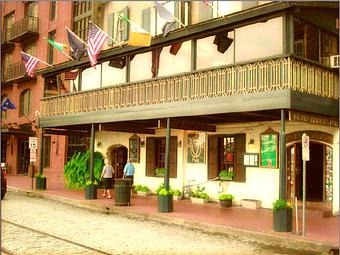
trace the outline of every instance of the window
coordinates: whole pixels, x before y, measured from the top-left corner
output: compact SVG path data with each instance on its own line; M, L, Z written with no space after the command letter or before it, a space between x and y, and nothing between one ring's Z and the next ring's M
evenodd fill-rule
M198 2L199 6L199 21L201 21L208 20L213 18L213 4L212 0L210 3L203 3L206 1L200 1ZM210 5L212 6L209 6Z
M136 134L131 137L130 136L129 143L129 157L132 161L133 162L139 163L140 161L140 136L139 138Z
M5 120L7 117L7 111L1 111L1 120ZM9 95L4 94L6 95L2 95L1 98L1 104L3 104L5 100L8 96Z
M31 113L31 90L29 89L25 90L20 94L20 101L19 116L29 116Z
M142 10L141 19L141 25L143 29L149 32L151 32L151 8L147 8L147 9Z
M155 169L158 168L165 168L165 156L166 137L148 137L146 140L146 176L156 176ZM173 178L177 178L177 137L170 137L170 153L169 172L170 172L169 176Z
M51 136L44 136L44 140L43 143L44 141L43 150L43 166L44 168L49 167L50 167L50 159L51 143Z
M36 2L30 1L32 2L27 2L25 5L25 17L38 17L38 4Z
M56 14L56 1L51 1L50 4L50 21L51 21L55 20Z
M36 44L35 42L31 42L26 44L23 46L23 52L24 52L30 55L35 56L36 54Z
M225 170L233 172L233 181L240 182L246 182L245 169L242 163L242 155L245 151L245 134L236 134L234 135L217 135L209 136L208 141L208 179L212 179L218 176L220 171Z
M49 43L48 44L48 62L49 64L53 64L54 52L54 46ZM48 37L50 40L54 41L55 39L56 32L55 30L51 32L49 32Z
M9 14L4 17L4 29L6 32L5 31L5 36L4 41L8 41L11 37L11 30L13 23L14 25L14 21L15 15L14 17L14 12L13 12Z
M115 40L118 42L127 41L129 38L129 24L127 21L123 20L116 15L117 19L116 30ZM126 7L121 10L117 12L121 15L129 18L129 16L128 7Z
M92 8L92 2L90 1L81 1L77 2L73 2L73 32L79 36L82 40L87 41L88 31L88 25L90 18L91 20Z
M70 135L69 137L68 135L67 152L67 156L66 161L67 163L76 152L84 152L87 150L89 142L89 138L88 137L84 137L72 135Z
M45 85L44 96L46 97L58 95L58 89L57 80L57 76L55 75L53 76L45 77Z

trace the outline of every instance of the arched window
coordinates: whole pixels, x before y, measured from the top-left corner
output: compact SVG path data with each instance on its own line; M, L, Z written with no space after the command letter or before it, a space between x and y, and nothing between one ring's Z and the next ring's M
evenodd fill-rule
M1 109L1 119L4 120L7 118L7 111L2 111ZM5 100L5 99L9 96L5 94L1 96L1 104L3 104Z
M22 115L29 116L31 113L31 90L29 89L25 90L20 94L20 105L19 116L24 116Z

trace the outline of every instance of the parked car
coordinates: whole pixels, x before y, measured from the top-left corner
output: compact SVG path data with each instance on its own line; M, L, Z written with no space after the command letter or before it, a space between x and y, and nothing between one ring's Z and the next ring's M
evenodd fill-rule
M7 191L7 174L4 167L2 165L1 168L1 199L3 199Z

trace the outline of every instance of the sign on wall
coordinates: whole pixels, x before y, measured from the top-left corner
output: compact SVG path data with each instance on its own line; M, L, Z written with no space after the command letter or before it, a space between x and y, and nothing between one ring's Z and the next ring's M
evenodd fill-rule
M35 150L37 149L37 145L38 141L37 137L29 137L29 149L33 150L31 149Z
M245 153L241 156L243 156L243 165L246 167L258 167L259 165L259 154L257 153Z
M204 163L205 161L205 137L204 133L196 133L194 134L188 134L188 149L187 153L188 163Z
M262 167L266 167L277 168L278 166L278 133L273 130L270 128L260 135L260 147L261 151L260 156L260 164Z

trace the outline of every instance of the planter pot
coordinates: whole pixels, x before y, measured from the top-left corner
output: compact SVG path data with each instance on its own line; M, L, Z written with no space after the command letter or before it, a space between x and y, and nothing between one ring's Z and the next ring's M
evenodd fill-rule
M232 177L219 177L221 181L232 181Z
M137 195L141 196L146 197L152 194L151 193L150 191L145 192L143 191L137 191Z
M90 186L85 186L85 199L89 200L96 199L97 199L97 186L93 185L88 185Z
M274 231L281 232L291 232L292 230L292 208L289 208L285 209L280 209L277 211L273 211L273 227Z
M192 197L190 198L192 203L203 204L210 202L209 201L209 199L196 198Z
M232 200L220 200L220 204L221 208L227 208L232 206Z
M178 201L183 199L183 196L182 195L176 196L174 194L173 199L174 200Z
M159 195L158 198L158 211L162 213L174 212L173 211L173 196L171 195L165 196Z
M250 199L242 199L241 202L242 207L250 209L256 209L260 208L261 204L261 201L260 200Z
M36 189L39 190L46 190L46 178L35 178L36 180Z

